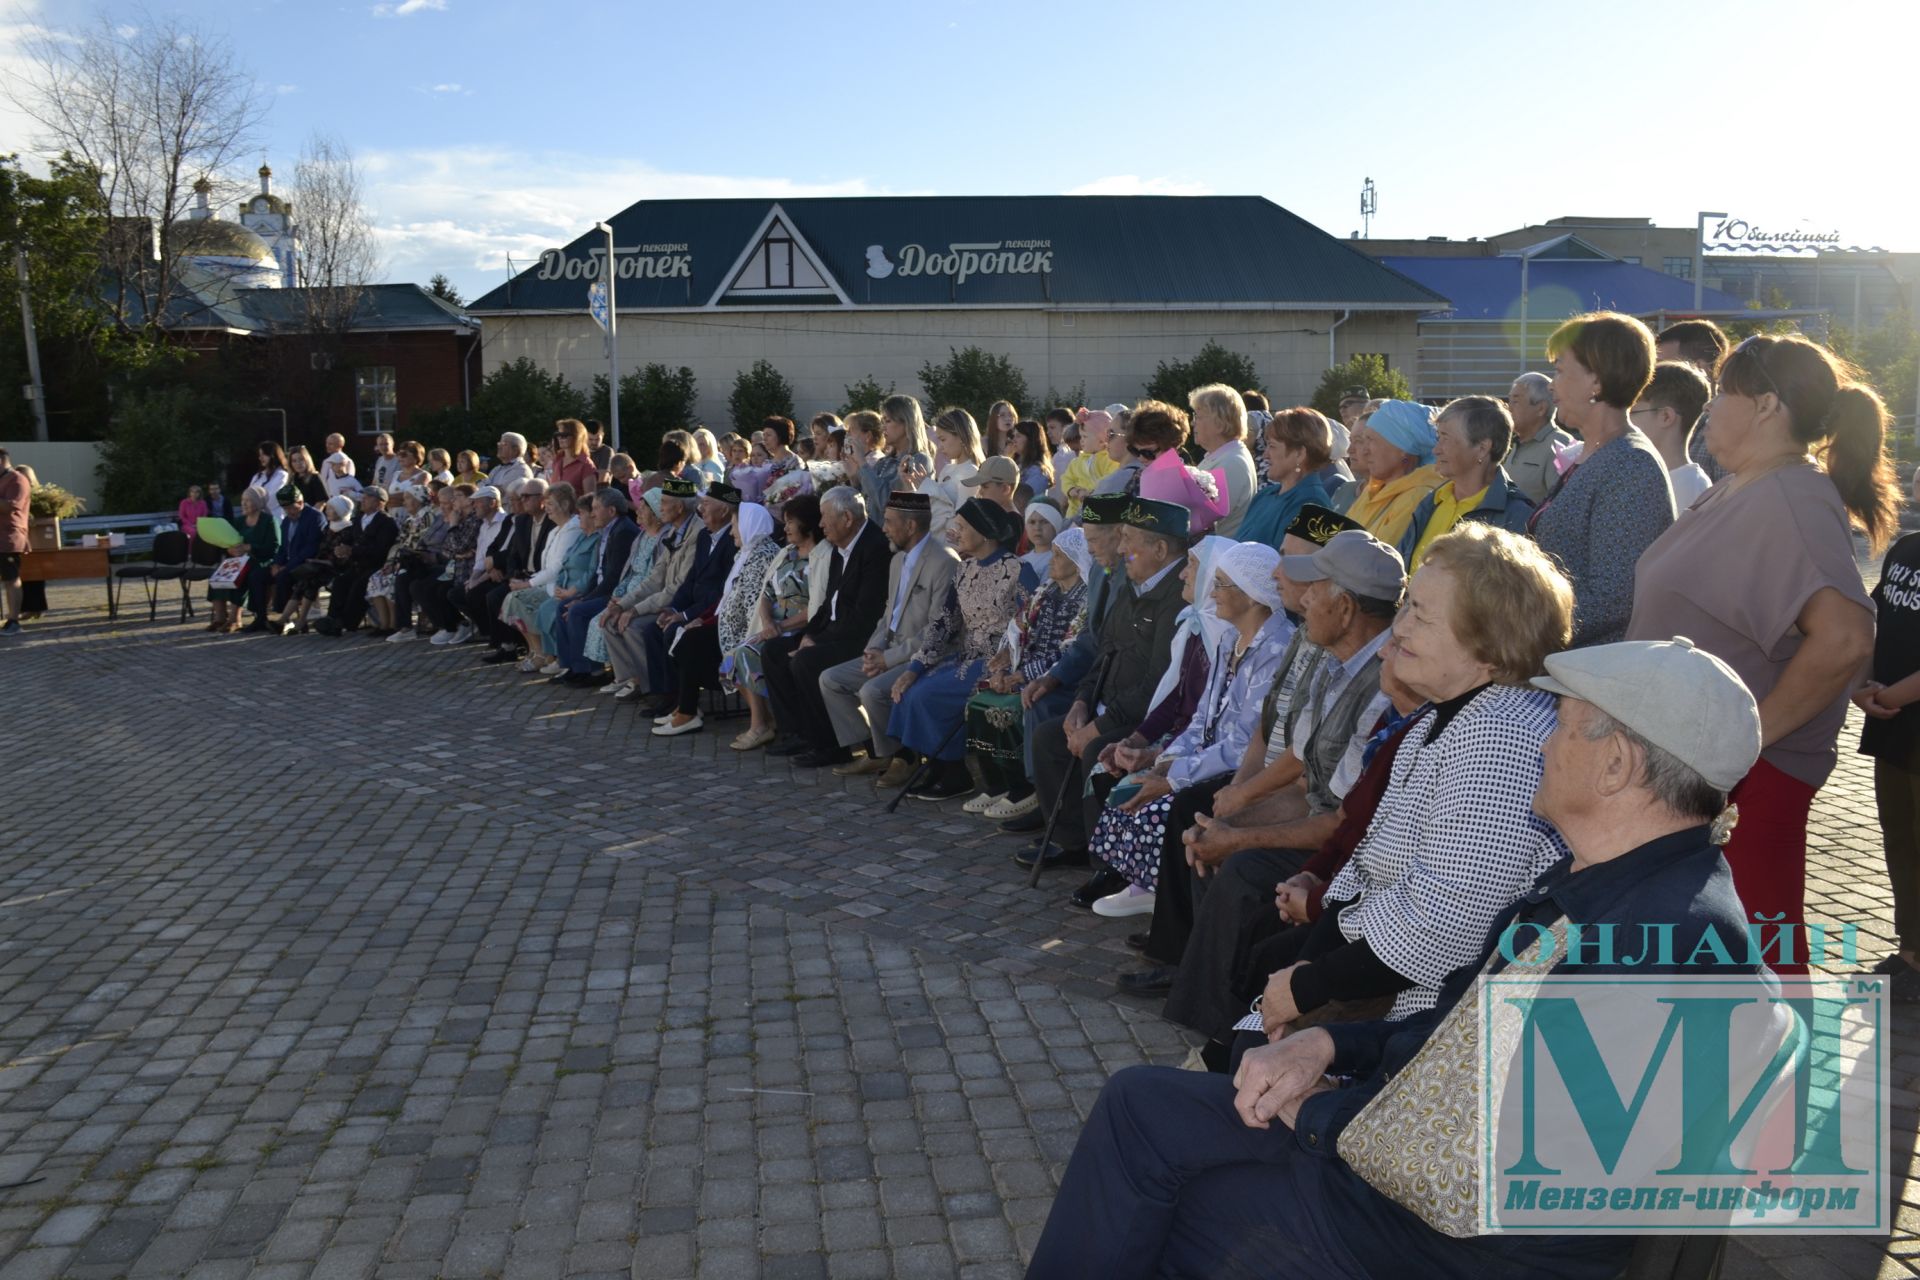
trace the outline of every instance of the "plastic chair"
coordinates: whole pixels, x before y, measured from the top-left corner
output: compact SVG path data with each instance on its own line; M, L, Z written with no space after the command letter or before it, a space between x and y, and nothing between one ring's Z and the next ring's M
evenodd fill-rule
M190 544L185 534L176 529L157 533L154 542L151 565L147 578L151 621L157 620L158 583L176 581L182 583L182 608L181 621L185 623L192 615L191 602L186 590L186 571L190 558Z

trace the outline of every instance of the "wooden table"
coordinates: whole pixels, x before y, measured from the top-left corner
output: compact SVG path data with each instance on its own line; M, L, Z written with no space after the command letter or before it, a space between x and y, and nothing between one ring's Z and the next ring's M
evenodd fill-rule
M117 605L114 597L112 571L108 547L64 547L57 550L30 549L22 558L21 577L22 582L42 582L93 577L99 578L105 585L110 620L117 618Z

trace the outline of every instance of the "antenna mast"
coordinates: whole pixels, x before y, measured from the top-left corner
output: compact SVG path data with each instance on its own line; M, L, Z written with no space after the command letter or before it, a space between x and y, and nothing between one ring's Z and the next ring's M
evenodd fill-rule
M1371 177L1366 177L1363 182L1360 195L1360 209L1363 219L1363 238L1370 238L1370 228L1371 220L1377 210L1377 194L1375 185Z

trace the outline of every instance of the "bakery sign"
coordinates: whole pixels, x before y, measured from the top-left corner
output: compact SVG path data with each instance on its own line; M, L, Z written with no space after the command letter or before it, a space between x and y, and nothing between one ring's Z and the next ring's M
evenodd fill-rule
M957 286L976 276L1029 275L1052 273L1052 249L1051 240L1005 240L989 242L952 242L945 245L925 246L911 242L892 249L882 244L868 245L865 251L867 275L874 280L892 277L951 277Z
M615 277L620 280L647 279L690 279L692 274L692 256L686 243L649 243L614 247ZM586 249L584 255L572 256L560 249L548 249L541 256L537 272L538 280L598 280L603 278L604 245Z

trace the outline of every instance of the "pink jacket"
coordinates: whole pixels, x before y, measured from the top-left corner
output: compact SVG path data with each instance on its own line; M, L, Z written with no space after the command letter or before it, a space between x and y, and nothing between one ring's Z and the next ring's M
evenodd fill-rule
M178 508L178 520L181 531L191 540L195 537L199 518L209 515L209 505L202 499L186 499L181 501Z

